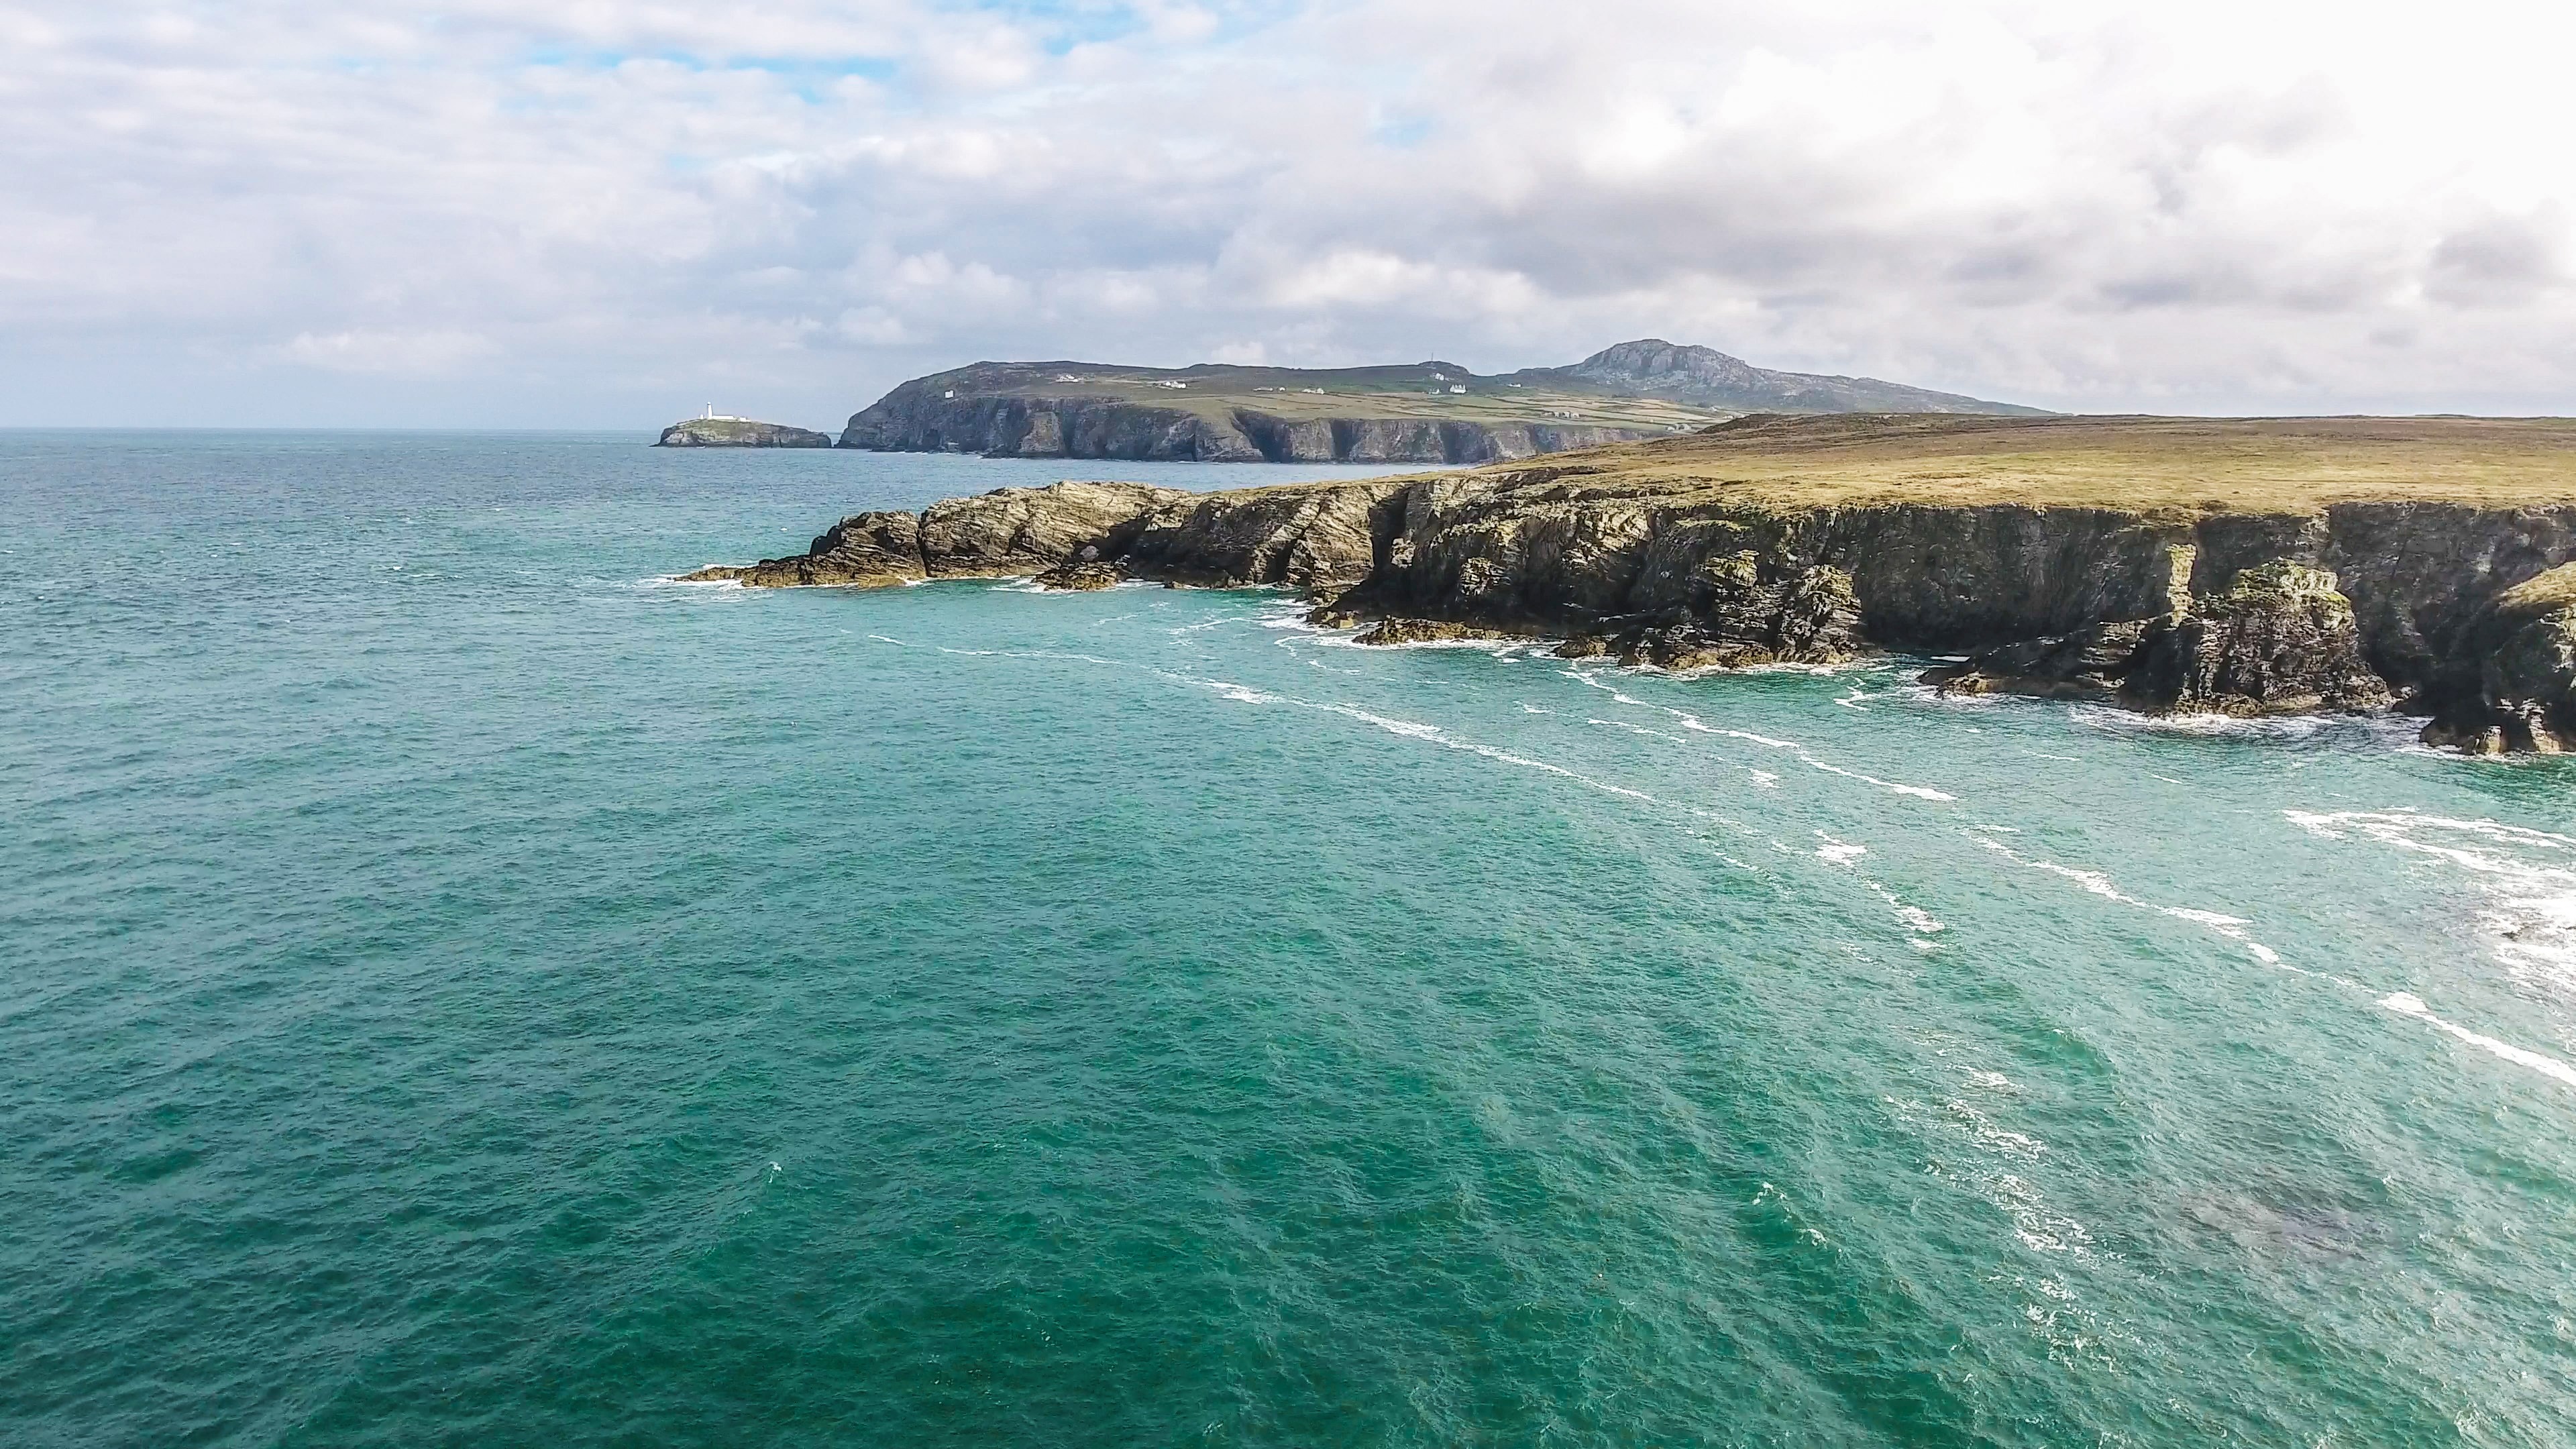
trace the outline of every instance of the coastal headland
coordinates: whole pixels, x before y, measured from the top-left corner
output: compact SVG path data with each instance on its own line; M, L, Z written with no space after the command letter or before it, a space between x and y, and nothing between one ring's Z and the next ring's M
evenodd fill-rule
M2037 410L1871 379L1761 369L1709 348L1644 339L1609 347L1576 364L1488 376L1442 360L1335 370L1205 364L1176 369L1082 362L981 363L907 381L849 419L838 446L873 450L970 452L993 456L1175 461L1479 464L1671 435L1751 412L1818 413L1879 412L2038 415Z
M1746 416L1683 434L1453 472L1198 493L1133 484L1066 482L842 519L799 555L691 574L754 586L879 585L929 578L1029 576L1060 587L1096 587L1130 578L1191 586L1292 586L1315 599L1317 623L1367 627L1364 642L1395 643L1492 636L1561 637L1560 653L1678 670L1842 662L1882 650L1950 657L1923 677L1946 690L2092 700L2144 711L2250 715L2396 709L2426 717L2425 740L2477 752L2576 750L2576 420L2423 418L2242 419L1906 415Z

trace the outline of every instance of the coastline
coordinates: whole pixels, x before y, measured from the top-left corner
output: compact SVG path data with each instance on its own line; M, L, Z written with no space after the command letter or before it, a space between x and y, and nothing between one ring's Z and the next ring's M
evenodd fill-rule
M2576 750L2576 427L2469 420L1975 420L1903 418L1747 419L1669 441L1592 449L1532 465L1199 493L1134 484L1060 482L845 518L799 554L689 574L762 586L874 586L927 578L1022 575L1056 587L1100 587L1126 577L1173 584L1281 584L1304 592L1321 622L1372 626L1367 643L1412 643L1491 635L1563 638L1557 653L1684 670L1837 662L1887 652L1963 655L1922 677L1947 691L2065 698L2155 714L2272 715L2396 710L2426 718L2425 741L2480 753ZM2245 461L2258 444L2279 454L2267 471ZM2223 456L2238 476L2212 480L2207 460ZM2487 471L2440 466L2445 448Z

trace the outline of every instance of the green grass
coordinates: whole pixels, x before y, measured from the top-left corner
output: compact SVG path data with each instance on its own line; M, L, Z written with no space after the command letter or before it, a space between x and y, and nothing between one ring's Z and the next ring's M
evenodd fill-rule
M1655 398L1622 398L1476 376L1448 363L1322 370L1205 365L1174 370L1070 364L982 364L924 381L974 395L1127 402L1186 411L1217 421L1242 408L1294 422L1318 419L1423 419L1488 423L1547 423L1667 432L1699 428L1732 415Z

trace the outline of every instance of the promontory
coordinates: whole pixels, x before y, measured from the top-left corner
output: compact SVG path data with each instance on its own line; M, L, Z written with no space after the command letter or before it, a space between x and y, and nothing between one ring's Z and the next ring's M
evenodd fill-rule
M1741 418L1683 434L1459 471L1199 493L1133 484L1063 482L844 518L797 555L695 574L752 585L878 585L927 578L1024 575L1069 588L1136 580L1220 587L1288 585L1314 598L1318 623L1367 628L1363 643L1506 635L1562 638L1559 653L1674 669L1837 663L1880 651L1937 657L1923 679L1945 690L2080 699L2145 711L2237 714L2403 711L2423 718L2426 742L2482 752L2576 750L2576 419L2034 418L1908 414Z
M1679 433L1752 412L2038 415L2036 410L1872 379L1772 371L1704 347L1648 339L1619 344L1569 366L1483 376L1448 361L1325 370L1207 364L1175 369L1079 362L981 363L908 381L851 417L838 446L886 451L974 452L988 456L1230 462L1483 463Z

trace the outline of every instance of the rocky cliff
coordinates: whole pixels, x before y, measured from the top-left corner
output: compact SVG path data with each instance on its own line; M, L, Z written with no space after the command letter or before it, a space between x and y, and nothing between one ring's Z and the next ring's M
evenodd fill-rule
M1659 435L1667 429L1560 422L1361 416L1287 417L1246 406L1182 407L1103 397L976 393L954 389L946 377L908 382L852 418L838 445L871 450L969 452L998 457L1079 458L1141 461L1479 464Z
M736 418L707 417L683 420L663 430L655 446L676 447L820 448L832 446L833 439L826 433L784 425Z
M843 521L803 556L703 574L768 585L1081 570L1064 581L1092 587L1122 576L1198 585L1290 585L1309 592L1324 623L1381 622L1371 637L1387 642L1485 632L1564 637L1562 652L1677 668L1837 662L1880 649L1964 657L1923 676L1943 689L2089 699L2136 709L2250 714L2402 708L2430 718L2426 739L2481 751L2576 750L2576 429L2456 439L2481 468L2524 447L2550 475L2527 485L2382 483L2376 499L2244 475L2247 457L2347 476L2352 460L2316 463L2317 437L2273 425L2121 420L1994 436L1949 428L1761 423L1709 436L1456 474L1194 494L1129 485L1065 484L942 502L919 516L874 513ZM2321 436L2358 457L2432 468L2413 433L2368 434L2337 421ZM1982 448L1991 477L1965 486L2004 497L1918 499L1941 486L1881 484L1874 477L1953 478L1951 454ZM2051 501L2087 492L2067 457L2101 468L2135 505ZM2241 476L2222 487L2194 460L2230 458ZM2131 457L2169 465L2168 481Z
M2037 410L1869 379L1770 371L1709 349L1648 339L1616 345L1571 366L1485 377L1443 360L1356 368L1306 369L1205 364L1175 369L1078 362L978 363L905 382L850 419L839 446L879 450L972 452L998 456L1190 461L1484 464L1672 434L1751 411L1794 413L1884 412L2038 416Z

